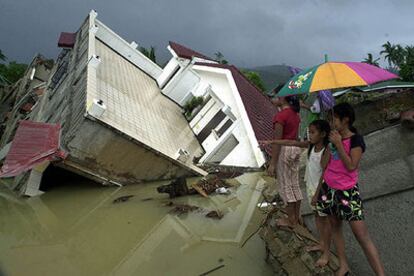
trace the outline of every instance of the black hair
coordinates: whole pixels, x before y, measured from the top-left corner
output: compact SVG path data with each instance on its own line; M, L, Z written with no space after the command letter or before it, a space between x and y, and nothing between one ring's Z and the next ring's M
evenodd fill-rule
M323 140L323 144L325 148L324 150L326 149L329 143L329 134L331 130L331 128L329 122L325 120L315 120L309 124L309 128L310 126L314 126L320 133L324 132L325 134L325 136ZM310 144L308 151L308 159L314 146L313 144Z
M300 103L299 99L296 95L292 95L290 96L286 96L285 98L288 103L293 110L297 113L299 113L300 109Z
M342 103L335 105L333 108L333 112L335 116L342 120L345 118L348 118L348 126L351 131L355 133L357 133L357 129L353 126L353 124L355 120L355 112L353 107L348 103Z

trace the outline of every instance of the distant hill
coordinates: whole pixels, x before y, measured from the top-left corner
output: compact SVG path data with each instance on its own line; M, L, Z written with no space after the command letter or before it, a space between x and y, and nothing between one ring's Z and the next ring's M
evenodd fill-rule
M290 71L288 66L286 65L271 65L269 66L262 66L250 68L245 68L245 70L253 71L259 74L261 77L264 83L267 92L271 90L280 84L284 84L285 83L292 77L292 73Z

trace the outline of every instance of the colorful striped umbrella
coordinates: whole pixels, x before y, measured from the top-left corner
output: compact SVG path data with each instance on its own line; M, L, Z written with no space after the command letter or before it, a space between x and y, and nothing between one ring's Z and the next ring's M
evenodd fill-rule
M291 78L279 92L277 96L283 96L303 94L321 91L323 90L359 86L367 86L382 81L398 78L398 76L388 71L366 63L354 62L326 62L302 71Z

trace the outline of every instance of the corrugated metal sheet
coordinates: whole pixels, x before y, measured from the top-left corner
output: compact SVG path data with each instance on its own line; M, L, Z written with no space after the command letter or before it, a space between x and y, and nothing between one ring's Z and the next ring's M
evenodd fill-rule
M17 130L10 149L8 153L4 164L0 171L0 177L8 177L15 176L34 167L36 165L48 160L53 160L57 158L64 158L65 154L59 149L60 129L60 125L56 124L50 124L28 121L21 121Z

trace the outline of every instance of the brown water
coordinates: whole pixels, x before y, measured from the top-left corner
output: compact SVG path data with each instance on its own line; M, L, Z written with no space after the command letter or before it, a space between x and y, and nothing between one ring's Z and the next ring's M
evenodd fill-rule
M0 182L0 270L7 275L199 275L221 265L225 266L208 275L272 275L272 269L264 262L265 252L263 243L256 235L241 249L241 244L259 225L263 217L257 206L265 181L258 172L240 176L232 181L236 186L230 195L215 195L207 199L197 195L173 199L174 203L185 203L199 206L206 210L221 210L225 215L220 221L205 217L206 211L195 212L178 216L170 213L171 208L163 205L169 201L168 195L156 193L156 187L167 182L162 182L118 188L97 186L87 182L59 186L39 197L25 199L16 197ZM129 201L113 204L113 200L124 195L135 195Z

